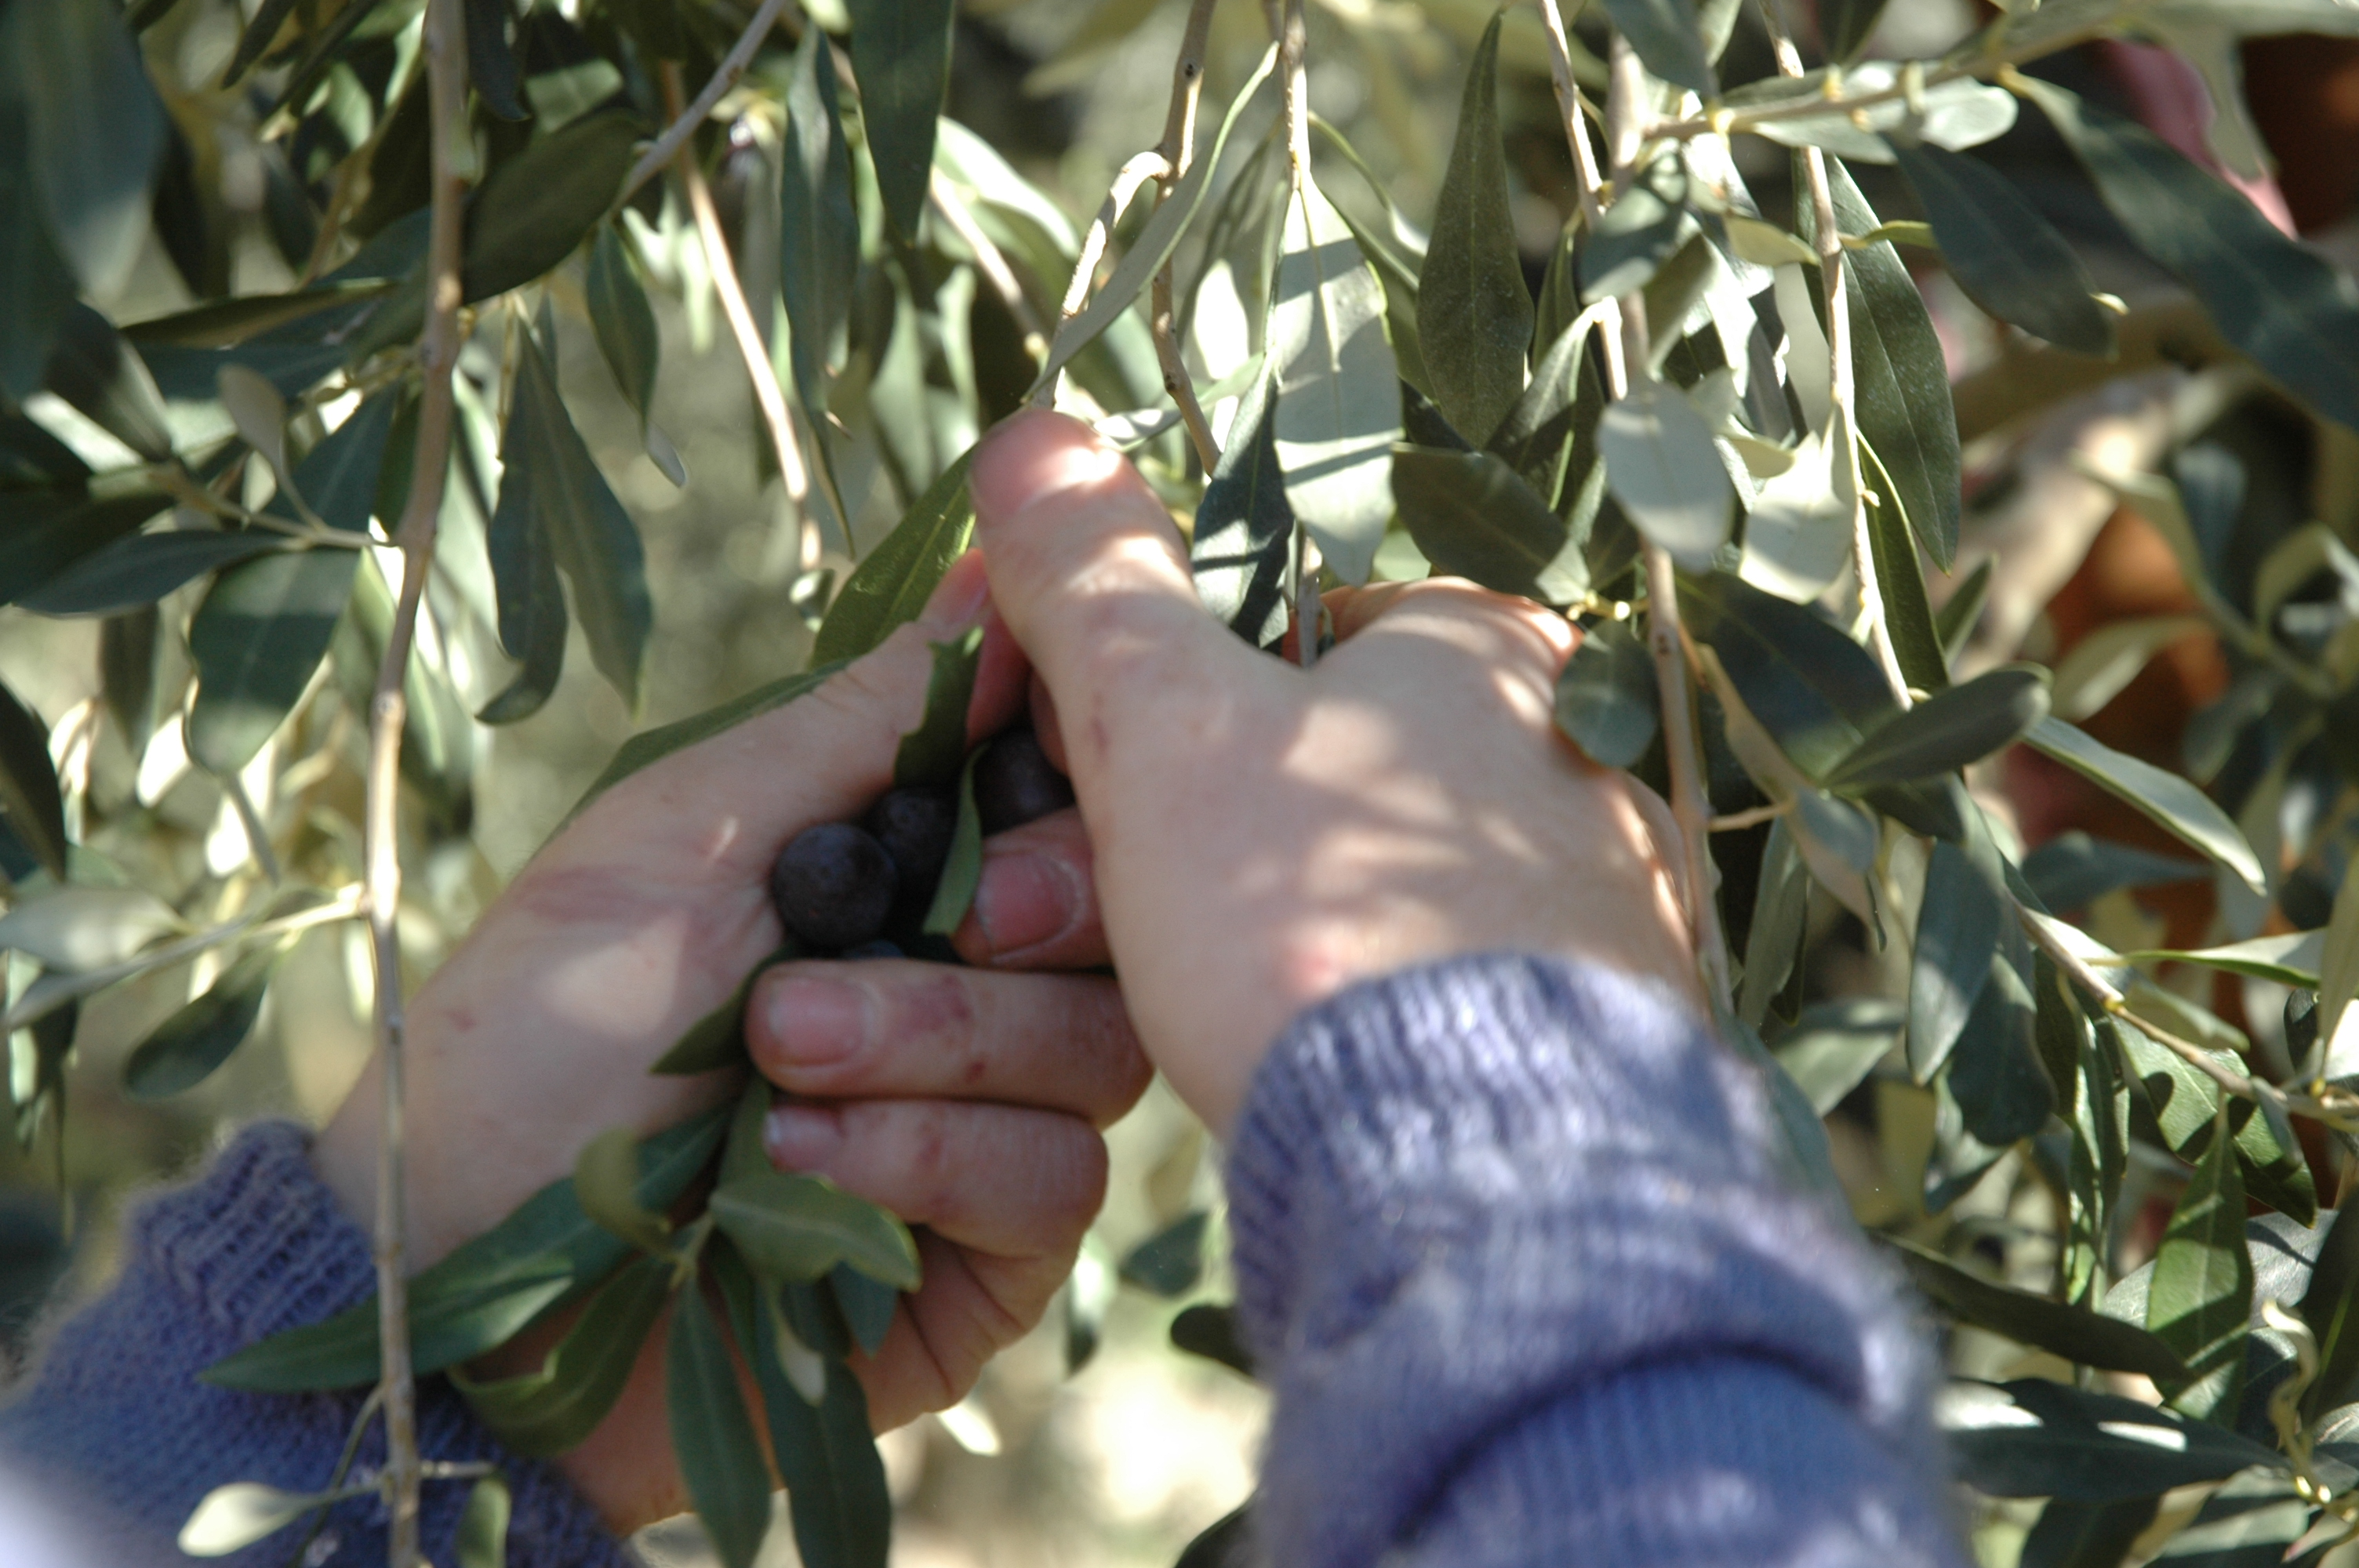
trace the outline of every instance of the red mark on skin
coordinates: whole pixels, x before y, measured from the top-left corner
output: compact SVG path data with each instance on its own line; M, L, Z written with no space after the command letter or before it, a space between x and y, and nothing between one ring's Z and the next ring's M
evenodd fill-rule
M975 1014L973 999L963 979L954 976L943 976L894 989L894 1022L896 1033L929 1041L962 1037L972 1031Z

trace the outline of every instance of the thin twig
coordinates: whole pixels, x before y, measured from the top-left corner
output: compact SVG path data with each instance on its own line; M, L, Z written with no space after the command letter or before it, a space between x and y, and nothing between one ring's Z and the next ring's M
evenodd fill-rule
M406 713L405 682L416 619L430 568L450 456L454 402L451 379L462 346L459 324L464 180L459 170L466 112L465 37L460 0L429 0L424 27L430 124L430 224L427 262L428 309L419 356L422 382L410 492L394 538L402 554L403 585L377 675L372 704L364 820L365 892L375 964L374 1022L383 1081L375 1248L380 1304L381 1382L386 1436L386 1488L391 1568L414 1568L422 1562L419 1544L420 1470L407 1309L404 1012L397 924L402 880L398 850L398 759Z
M684 111L668 100L667 109L674 120L631 168L614 201L618 207L674 158L739 78L777 22L786 0L765 0L744 31L718 64L712 78ZM667 66L672 86L677 87L677 65Z
M1585 124L1587 110L1575 77L1570 42L1556 0L1536 0L1549 41L1550 73L1569 146L1575 165L1580 202L1585 226L1593 231L1603 213L1600 172Z
M1788 799L1735 813L1712 817L1708 824L1710 832L1716 833L1742 830L1770 822L1795 810L1795 801Z
M930 195L937 211L974 254L977 266L1023 332L1023 348L1036 364L1045 363L1049 347L1044 329L1003 253L982 230L939 167L930 175Z
M719 297L772 443L784 488L794 507L799 534L799 557L805 570L817 564L818 537L809 508L810 478L773 362L754 320L707 185L691 150L682 145L678 157L679 170L705 254L714 290ZM663 90L669 105L678 102L680 87L678 63L666 60L661 67ZM849 529L840 505L835 508L840 521Z
M1193 0L1174 69L1172 92L1163 137L1158 147L1166 167L1158 180L1158 206L1167 199L1190 168L1204 71L1210 22L1215 0ZM1217 465L1221 455L1187 371L1174 327L1174 259L1167 258L1153 280L1150 305L1150 327L1165 388L1181 415L1202 466L1209 474Z
M1731 998L1730 963L1717 910L1717 875L1709 843L1712 823L1679 606L1675 567L1668 551L1649 540L1642 551L1648 601L1648 646L1655 665L1668 759L1672 814L1680 830L1690 937L1705 988L1717 1004L1726 1007ZM1647 90L1642 68L1625 38L1615 33L1609 59L1608 144L1616 191L1629 189L1631 167L1646 137ZM1621 330L1606 330L1608 390L1616 400L1628 395L1632 367L1647 364L1647 328L1643 299L1635 295L1623 297Z
M1849 270L1833 205L1831 181L1823 150L1810 146L1803 149L1806 183L1812 211L1825 312L1831 371L1831 418L1826 438L1834 439L1839 426L1843 450L1834 455L1847 469L1851 493L1854 563L1871 651L1899 708L1907 709L1912 700L1887 622L1875 559L1857 446L1855 380L1848 297ZM1761 8L1781 73L1790 78L1804 74L1803 61L1784 19L1780 0L1762 0Z
M1282 13L1273 6L1268 13L1277 29L1288 159L1288 200L1301 209L1305 232L1309 233L1308 189L1310 181L1308 97L1306 74L1307 25L1302 0L1286 0ZM1298 517L1293 525L1291 572L1296 617L1298 663L1307 672L1318 663L1322 609L1317 580L1317 547L1304 524Z

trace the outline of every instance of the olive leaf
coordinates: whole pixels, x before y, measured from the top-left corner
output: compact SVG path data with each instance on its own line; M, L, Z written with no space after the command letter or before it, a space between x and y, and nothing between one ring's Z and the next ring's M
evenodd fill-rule
M2245 1206L2225 1099L2216 1114L2212 1142L2175 1207L2158 1252L2147 1292L2147 1327L2186 1364L2186 1373L2158 1380L2179 1411L2233 1422L2244 1382L2245 1337L2253 1289L2253 1270L2245 1244Z
M821 1178L771 1170L741 1175L723 1183L711 1195L709 1212L760 1277L779 1281L817 1280L842 1261L897 1289L915 1290L919 1283L919 1257L907 1227L886 1211L841 1191Z
M1530 336L1534 308L1519 264L1497 109L1497 56L1504 9L1494 16L1471 59L1450 163L1434 210L1432 240L1419 281L1417 324L1420 352L1435 401L1456 426L1480 441L1495 429L1525 389L1525 350Z
M718 1324L700 1290L687 1289L676 1295L666 1354L666 1399L672 1444L697 1513L724 1568L752 1568L769 1522L769 1471L739 1386L737 1367Z
M271 981L292 944L274 940L258 945L237 957L204 992L185 1004L155 1028L136 1046L122 1070L125 1091L136 1099L151 1100L174 1096L201 1082L219 1067L249 1034L258 1016Z
M514 1377L480 1380L455 1367L448 1374L474 1412L508 1449L527 1457L548 1457L567 1452L582 1444L613 1409L645 1342L672 1294L679 1266L668 1258L644 1257L630 1263L592 1295L580 1316L536 1370Z

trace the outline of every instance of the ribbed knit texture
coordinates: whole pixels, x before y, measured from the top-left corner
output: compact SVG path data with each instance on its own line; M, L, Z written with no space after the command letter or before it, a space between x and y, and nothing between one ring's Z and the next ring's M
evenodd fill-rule
M311 1171L306 1132L290 1123L262 1123L244 1131L194 1184L148 1199L126 1221L123 1272L108 1292L67 1323L48 1346L32 1387L0 1414L0 1454L9 1470L51 1481L94 1533L92 1563L184 1562L171 1543L192 1509L215 1486L256 1480L299 1493L325 1489L361 1401L359 1395L264 1396L221 1390L197 1380L197 1373L226 1354L288 1327L316 1322L373 1293L370 1245ZM548 1466L506 1456L442 1379L421 1381L418 1412L421 1451L432 1460L499 1460L515 1495L508 1561L513 1568L621 1568L632 1561L575 1492ZM386 1561L385 1508L372 1497L339 1505L308 1563L376 1566ZM431 1561L449 1565L469 1482L429 1482L424 1492L423 1544ZM221 1561L239 1568L283 1564L296 1540L289 1531ZM382 1465L382 1422L358 1454L356 1474Z
M1260 1561L1290 1568L1410 1564L1949 1568L1966 1562L1946 1513L1940 1452L1927 1416L1931 1365L1899 1285L1869 1254L1848 1219L1782 1184L1764 1087L1662 989L1614 972L1522 957L1487 956L1426 967L1353 988L1297 1019L1263 1063L1237 1131L1227 1172L1242 1330L1277 1395L1254 1523Z

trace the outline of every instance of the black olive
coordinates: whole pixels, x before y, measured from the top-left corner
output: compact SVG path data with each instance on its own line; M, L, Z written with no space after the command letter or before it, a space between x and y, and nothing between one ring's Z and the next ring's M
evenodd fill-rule
M771 873L771 896L788 931L815 948L836 952L869 942L882 932L896 899L897 879L893 858L873 835L851 824L822 824L800 832L780 853Z
M1049 761L1036 736L1028 729L1007 731L991 741L975 763L973 784L982 832L987 836L1027 823L1073 804L1075 798L1070 783Z
M911 787L892 789L875 803L864 825L891 856L898 874L899 900L905 903L930 901L948 855L955 830L957 805L954 792L948 788Z

